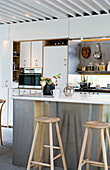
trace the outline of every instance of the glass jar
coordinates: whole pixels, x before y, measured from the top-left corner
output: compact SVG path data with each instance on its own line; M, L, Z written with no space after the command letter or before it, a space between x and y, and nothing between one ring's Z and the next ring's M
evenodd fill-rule
M100 71L106 71L106 66L104 62L101 62L101 64L99 68L100 68Z
M87 67L87 71L93 71L94 69L93 65L91 64L93 63L89 63Z
M110 71L110 61L108 61L107 70L108 71Z
M99 64L97 63L95 63L94 67L94 71L99 71Z
M66 97L67 96L72 96L74 94L74 90L72 86L67 83L67 84L63 91Z

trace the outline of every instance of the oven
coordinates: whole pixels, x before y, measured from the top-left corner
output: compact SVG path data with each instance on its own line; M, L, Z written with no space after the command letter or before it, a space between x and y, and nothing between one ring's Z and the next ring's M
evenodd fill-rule
M20 73L19 76L19 87L30 88L40 88L41 90L40 80L41 82L42 72L42 68L25 68L24 71L24 73Z

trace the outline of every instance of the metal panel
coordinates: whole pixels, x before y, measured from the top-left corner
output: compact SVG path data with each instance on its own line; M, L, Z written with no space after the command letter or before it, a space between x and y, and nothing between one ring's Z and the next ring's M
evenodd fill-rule
M33 135L33 131L34 113L34 101L20 100L14 100L13 103L13 137L13 145L12 158L12 162L14 165L21 166L26 166L27 164L29 154L32 140Z

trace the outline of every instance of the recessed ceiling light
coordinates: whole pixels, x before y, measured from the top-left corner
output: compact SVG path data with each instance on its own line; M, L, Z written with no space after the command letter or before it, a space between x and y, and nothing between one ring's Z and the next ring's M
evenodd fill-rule
M28 14L24 14L27 16L25 17L30 17L30 15Z
M37 3L41 4L40 0L36 0Z
M10 16L14 19L16 19L16 17L14 16Z

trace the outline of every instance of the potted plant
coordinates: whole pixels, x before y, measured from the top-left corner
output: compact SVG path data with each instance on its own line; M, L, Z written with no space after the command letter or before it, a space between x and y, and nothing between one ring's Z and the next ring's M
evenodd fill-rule
M58 75L54 76L51 78L49 78L41 77L41 79L40 83L43 88L43 95L52 95L51 90L55 89L55 86L58 86L58 79L60 78L61 74L60 72Z

